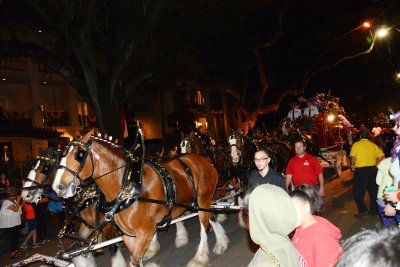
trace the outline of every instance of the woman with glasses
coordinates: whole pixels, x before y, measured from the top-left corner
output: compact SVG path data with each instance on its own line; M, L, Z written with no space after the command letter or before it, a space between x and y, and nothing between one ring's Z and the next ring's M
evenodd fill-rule
M286 191L285 179L282 175L269 167L270 157L266 150L261 149L256 151L254 155L254 161L256 168L250 175L248 183L248 192L250 192L257 186L263 184L271 184L280 187Z

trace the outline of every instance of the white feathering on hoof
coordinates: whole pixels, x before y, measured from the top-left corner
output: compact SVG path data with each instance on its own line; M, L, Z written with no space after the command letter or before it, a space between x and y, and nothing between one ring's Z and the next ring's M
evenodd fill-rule
M189 241L188 234L185 227L183 222L177 222L176 225L177 229L176 234L175 244L176 248L179 248L185 246L188 242Z
M95 260L92 254L93 253L89 253L87 257L85 257L81 255L76 257L72 259L73 264L77 267L95 267L97 266L95 262Z
M214 231L216 238L216 243L213 249L213 253L219 255L223 253L227 250L229 241L228 237L226 235L225 231L220 223L209 220L210 223Z

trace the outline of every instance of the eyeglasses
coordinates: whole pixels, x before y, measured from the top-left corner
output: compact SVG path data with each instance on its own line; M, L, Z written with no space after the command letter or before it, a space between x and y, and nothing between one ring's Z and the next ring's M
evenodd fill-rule
M256 159L255 157L254 162L262 162L268 159L269 158L264 158Z

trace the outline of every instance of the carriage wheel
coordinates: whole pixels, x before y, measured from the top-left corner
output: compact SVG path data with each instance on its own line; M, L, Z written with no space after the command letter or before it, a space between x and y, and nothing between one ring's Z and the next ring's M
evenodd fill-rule
M340 175L342 171L342 160L343 154L341 149L340 152L339 150L336 156L335 164L333 165L335 165L335 169L338 176L340 176Z

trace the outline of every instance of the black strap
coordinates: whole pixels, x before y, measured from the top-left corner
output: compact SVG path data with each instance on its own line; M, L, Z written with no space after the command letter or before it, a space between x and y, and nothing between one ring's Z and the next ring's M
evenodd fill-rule
M197 193L197 191L194 180L192 173L189 167L179 158L175 159L180 163L185 173L189 179L192 185L193 190L193 194L192 205L194 208L198 208Z

